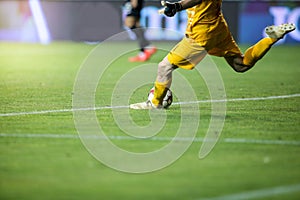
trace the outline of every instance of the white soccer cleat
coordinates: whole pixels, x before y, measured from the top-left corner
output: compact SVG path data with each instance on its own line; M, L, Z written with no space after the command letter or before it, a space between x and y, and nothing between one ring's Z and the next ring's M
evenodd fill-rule
M281 39L288 33L296 29L296 28L295 24L291 23L284 23L286 24L278 25L279 26L274 25L266 27L265 30L266 34L271 38L277 39Z
M138 103L132 104L131 103L129 107L132 109L141 109L145 110L156 109L160 109L161 107L162 106L157 106L153 105L151 101L149 100L148 100L145 102Z

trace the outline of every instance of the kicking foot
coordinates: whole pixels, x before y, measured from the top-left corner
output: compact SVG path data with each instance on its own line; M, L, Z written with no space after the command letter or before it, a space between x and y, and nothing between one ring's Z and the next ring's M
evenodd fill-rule
M279 26L274 25L266 27L265 30L266 34L271 38L278 39L282 39L284 36L285 35L290 32L296 29L296 26L292 23L284 23L286 24L278 25Z
M138 103L132 104L131 103L129 107L132 109L141 109L145 110L149 109L147 110L152 109L160 109L161 107L162 106L157 106L153 105L151 101L149 100L148 100L145 102Z

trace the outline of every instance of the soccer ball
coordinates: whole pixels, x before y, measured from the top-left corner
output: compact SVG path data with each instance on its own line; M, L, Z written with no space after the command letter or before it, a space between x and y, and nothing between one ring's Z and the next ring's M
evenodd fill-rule
M164 98L163 99L162 105L164 109L165 108L166 109L167 108L171 105L173 101L173 97L172 92L170 89L167 89L167 92ZM149 92L148 96L148 100L152 101L152 100L154 96L154 92L155 88L153 86Z

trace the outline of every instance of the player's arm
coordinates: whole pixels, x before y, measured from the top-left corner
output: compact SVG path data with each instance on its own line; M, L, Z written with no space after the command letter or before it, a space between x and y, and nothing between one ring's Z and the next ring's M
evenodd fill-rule
M190 8L201 3L203 1L201 0L183 0L181 1L172 3L167 1L166 2L164 1L161 2L163 6L165 6L163 13L167 16L171 17L175 15L176 13L177 12Z
M196 5L200 4L202 1L203 0L184 0L179 2L177 2L181 4L182 8L182 10L184 10L195 6Z

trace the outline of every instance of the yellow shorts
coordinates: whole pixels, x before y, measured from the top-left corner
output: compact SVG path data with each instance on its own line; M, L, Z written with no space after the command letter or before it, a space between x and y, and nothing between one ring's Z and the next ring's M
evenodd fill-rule
M204 58L206 54L222 57L239 56L243 56L240 50L229 31L229 30L225 31L223 32L217 35L217 36L205 41L196 41L190 38L185 37L173 48L167 56L170 63L179 67L180 68L187 69L191 70Z

